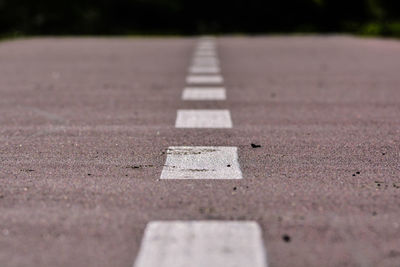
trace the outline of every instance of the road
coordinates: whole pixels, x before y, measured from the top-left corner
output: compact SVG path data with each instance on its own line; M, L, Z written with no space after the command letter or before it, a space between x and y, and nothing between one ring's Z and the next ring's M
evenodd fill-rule
M219 100L189 101L182 99L182 92L189 82L187 75L199 38L41 38L0 42L0 267L26 266L107 266L124 267L133 266L143 242L146 225L153 221L254 222L248 229L259 226L269 266L400 266L400 41L367 39L344 36L275 36L269 37L222 37L215 40L226 97ZM231 175L201 180L202 170L192 170L196 178L169 179L175 167L183 162L178 159L167 159L174 147L209 147L230 149ZM178 125L176 112L187 110L224 110L222 127L214 115L197 125L187 128L188 118ZM219 168L217 159L207 168ZM216 122L216 127L201 127L210 122Z

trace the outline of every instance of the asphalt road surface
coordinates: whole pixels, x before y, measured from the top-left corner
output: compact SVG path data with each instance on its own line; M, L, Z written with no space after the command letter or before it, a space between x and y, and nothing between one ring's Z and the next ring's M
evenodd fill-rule
M210 238L194 242L197 246L185 267L201 266L193 260L204 252L202 244L221 236L218 242L249 253L258 253L259 258L239 256L228 249L224 252L234 260L222 267L260 265L265 252L269 267L298 266L400 266L400 41L365 39L345 36L222 38L206 40L201 52L208 60L196 60L197 68L209 64L221 71L211 83L218 100L189 101L181 99L184 89L199 80L199 75L189 74L195 50L202 41L198 38L177 39L93 38L31 39L0 42L0 267L27 266L91 266L102 267L155 266L137 262L139 251L143 246L145 229L153 230L157 240L165 232L177 232L195 239L204 234ZM199 97L201 89L207 89L207 74L196 92L187 93ZM223 111L209 116L204 114L188 115L192 111ZM184 261L186 256L178 247L175 256ZM212 156L197 157L205 148ZM186 163L194 166L179 173ZM230 222L229 227L222 227L217 222ZM215 172L215 178L207 176L211 170ZM190 227L183 222L198 222ZM169 227L169 221L180 221Z

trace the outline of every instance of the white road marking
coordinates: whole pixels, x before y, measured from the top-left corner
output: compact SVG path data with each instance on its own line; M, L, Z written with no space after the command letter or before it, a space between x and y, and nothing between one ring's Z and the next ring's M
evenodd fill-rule
M222 76L218 75L192 75L187 77L187 83L190 84L222 84L224 80Z
M184 89L191 90L199 90L208 89L221 90L221 89L225 90L225 88L224 87L220 87L216 86L217 87L206 86L208 87L187 87Z
M139 253L134 267L267 267L267 258L265 249L262 238L262 232L259 225L255 222L247 221L240 222L230 221L155 221L149 223L146 228Z
M230 179L241 179L243 178L238 159L237 147L169 147L167 151L167 158L161 174L160 179L184 179L188 180L211 179L229 180Z
M216 66L194 66L189 69L190 74L191 73L196 74L216 74L220 73L220 68Z
M175 127L178 128L232 128L232 122L230 112L229 110L177 110L177 117Z
M226 91L224 88L218 89L212 88L208 88L192 89L186 88L183 93L182 98L184 100L226 100Z

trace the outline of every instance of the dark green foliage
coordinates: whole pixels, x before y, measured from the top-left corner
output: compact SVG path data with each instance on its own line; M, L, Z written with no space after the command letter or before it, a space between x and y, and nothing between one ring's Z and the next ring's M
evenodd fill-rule
M0 35L33 35L100 34L104 35L121 34L193 34L216 33L233 33L310 32L352 32L365 34L400 35L400 1L392 0L277 0L271 1L245 0L72 0L0 0Z

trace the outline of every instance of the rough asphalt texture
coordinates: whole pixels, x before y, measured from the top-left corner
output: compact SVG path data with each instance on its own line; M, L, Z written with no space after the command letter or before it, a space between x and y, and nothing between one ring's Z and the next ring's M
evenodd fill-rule
M222 38L217 41L228 97L226 102L185 102L181 100L186 75L197 39L39 39L0 42L0 266L107 266L128 267L134 263L146 223L152 220L255 220L262 226L270 266L400 266L400 41L335 37L296 37ZM240 181L158 181L166 157L165 152L168 146L192 146L238 146L241 166L245 179ZM174 129L177 108L225 108L231 110L234 128L221 130L193 129ZM253 149L251 143L263 146Z

